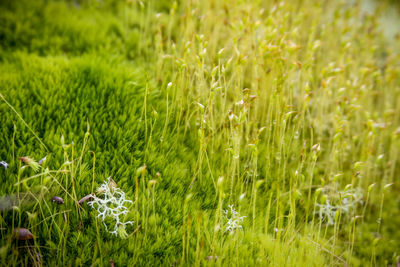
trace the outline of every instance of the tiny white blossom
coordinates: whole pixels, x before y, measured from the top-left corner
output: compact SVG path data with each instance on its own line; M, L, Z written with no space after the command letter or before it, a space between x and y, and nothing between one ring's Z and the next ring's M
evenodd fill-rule
M9 164L4 161L1 161L0 164L3 165L4 169L6 170Z
M228 205L229 209L224 211L225 216L227 220L226 227L225 231L229 231L230 232L237 229L242 229L242 225L241 224L246 216L239 216L239 213L234 209L233 205Z
M340 213L346 214L353 209L355 209L358 204L362 204L362 199L363 195L361 189L349 189L338 192L341 197L341 203L331 204L331 200L327 199L325 203L321 204L317 203L316 206L320 209L315 213L319 213L319 217L327 220L328 225L334 225L334 219L337 212L342 212ZM336 202L338 201L333 201Z
M120 227L124 229L127 224L133 225L133 221L122 222L120 217L126 215L129 211L125 204L128 203L132 203L132 201L125 198L125 193L121 189L117 187L114 181L110 177L97 189L103 197L99 197L95 195L93 196L93 200L88 202L88 205L97 210L98 214L97 217L101 219L107 231L113 235L117 235ZM110 219L114 222L108 223L113 229L112 231L108 230L106 219Z
M46 161L47 156L43 157L43 158L39 160L38 164L41 165Z

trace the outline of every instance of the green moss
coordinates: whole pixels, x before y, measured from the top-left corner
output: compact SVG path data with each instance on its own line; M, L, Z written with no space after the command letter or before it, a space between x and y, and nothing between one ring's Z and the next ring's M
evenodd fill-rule
M358 6L336 3L322 4L317 1L303 1L303 5L282 5L274 12L269 3L235 1L230 8L226 3L204 1L204 6L198 3L161 1L24 1L0 2L0 123L0 159L10 164L7 170L0 166L1 204L5 207L0 216L0 257L3 265L87 266L92 265L109 266L110 259L118 266L216 265L221 266L333 266L347 264L356 266L394 264L398 261L399 233L397 229L399 209L398 185L393 178L400 174L397 130L399 123L398 56L379 34L373 17L363 17L365 23L356 23L350 19L358 14ZM136 222L126 230L131 236L126 239L109 235L91 207L77 205L77 200L91 193L110 175L133 202L125 219ZM327 225L314 210L315 203L340 202L339 192L349 183L364 190L364 202L368 186L377 183L364 203L336 219L334 226ZM224 211L230 203L234 205L243 217L243 231L226 233ZM12 233L15 227L27 227L36 237L34 241L16 241ZM28 167L22 170L21 155L37 160L47 156L38 173ZM55 195L64 198L66 204L58 205L49 199ZM243 87L249 87L257 97L252 103ZM202 18L214 17L220 23L214 24ZM239 100L246 100L249 108L245 111ZM293 40L302 45L293 48L288 40ZM317 40L322 39L322 47L317 50ZM383 189L384 185L395 181L389 189ZM226 51L217 54L222 45ZM338 59L339 65L328 65ZM334 28L338 33L328 34Z

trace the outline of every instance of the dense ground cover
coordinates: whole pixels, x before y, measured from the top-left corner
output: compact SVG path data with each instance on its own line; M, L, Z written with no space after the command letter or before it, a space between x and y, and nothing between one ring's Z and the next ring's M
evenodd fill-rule
M1 188L0 255L3 265L39 265L58 266L109 265L111 259L118 265L255 265L264 266L395 265L399 260L400 236L399 133L400 67L399 40L386 38L378 29L379 8L372 14L363 13L360 2L336 1L182 1L21 1L1 1L0 10L0 160L9 163L8 168L0 167ZM78 205L80 199L96 190L110 176L126 194L128 213L120 218L133 224L118 227L118 235L110 234L98 217L98 211L86 203ZM17 240L13 230L19 227L28 228L36 238L30 240ZM66 203L60 205L50 199L54 196L62 197ZM35 163L46 156L40 166Z

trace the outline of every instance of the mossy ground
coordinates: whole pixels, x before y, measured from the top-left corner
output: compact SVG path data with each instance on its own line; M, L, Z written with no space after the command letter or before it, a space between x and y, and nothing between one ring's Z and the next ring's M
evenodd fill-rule
M0 168L1 195L13 198L16 202L1 211L1 265L108 266L111 259L118 266L201 265L236 266L301 266L352 265L357 266L394 264L399 261L400 235L399 181L400 69L398 40L388 41L379 33L373 16L361 17L359 5L342 2L322 4L311 0L275 5L274 1L234 1L229 5L223 1L164 2L160 1L1 1L0 10L0 159L10 164L7 170ZM133 202L125 219L135 221L126 230L130 236L126 239L110 235L90 207L76 204L78 199L91 193L110 175ZM318 213L317 204L336 200L341 206L345 187L363 191L362 201L347 213L338 211L331 226ZM243 230L226 233L223 212L231 203L244 217ZM36 174L31 168L21 169L23 163L17 158L27 156L37 160L48 157ZM36 237L33 241L18 241L12 236L15 227L27 227ZM49 199L55 195L62 197L66 203L60 206Z

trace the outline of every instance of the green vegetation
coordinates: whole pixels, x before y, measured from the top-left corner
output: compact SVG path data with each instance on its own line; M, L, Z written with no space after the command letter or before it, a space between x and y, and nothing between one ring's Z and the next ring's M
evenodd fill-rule
M67 266L110 266L110 259L118 266L376 266L397 265L400 254L400 167L400 43L398 39L388 39L379 29L379 14L388 7L383 5L372 13L364 13L361 1L243 1L239 0L165 1L40 1L19 0L0 2L0 160L8 163L7 168L0 164L0 236L0 260L2 265ZM112 216L105 218L106 229L98 212L102 212L101 198L121 194L121 189L130 202L116 199L109 208L129 211L117 217L124 222L134 222L119 226L116 236L112 234ZM13 230L26 227L33 235L33 239L19 241ZM96 192L96 201L78 204L79 199ZM62 197L63 205L51 200L53 196Z

